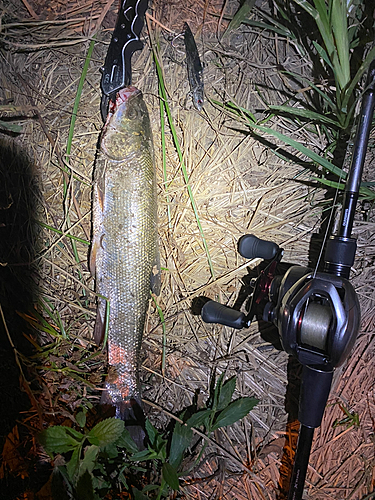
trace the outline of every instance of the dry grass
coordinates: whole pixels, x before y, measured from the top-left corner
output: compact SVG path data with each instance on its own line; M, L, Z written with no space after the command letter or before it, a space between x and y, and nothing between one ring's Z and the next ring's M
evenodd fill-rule
M221 46L215 36L227 26L225 19L220 19L222 4L214 1L154 2L150 19L153 35L160 40L164 73L171 107L198 212L216 274L212 280L206 256L171 136L167 133L167 183L163 183L157 80L147 37L144 50L133 59L133 83L143 90L153 124L159 194L159 226L163 272L162 290L158 302L165 316L167 336L165 377L161 374L162 330L156 311L150 306L143 351L144 397L161 408L149 407L152 420L164 421L163 410L174 413L191 403L196 390L206 397L214 371L237 375L237 395L256 396L261 401L248 418L214 438L239 461L211 457L216 448L213 443L197 474L201 479L183 488L188 497L200 498L276 499L281 465L288 448L285 439L287 420L284 403L287 380L287 356L262 339L256 322L248 330L236 331L217 325L207 325L190 312L191 299L201 294L234 304L248 263L235 251L238 238L246 232L274 241L286 249L284 261L306 265L311 235L318 230L324 193L295 180L310 179L300 166L283 161L210 103L210 98L230 98L259 116L266 103L282 103L285 79L277 70L278 63L293 71L308 71L309 66L282 40L242 27ZM91 180L97 141L102 124L100 116L100 70L117 10L112 2L54 1L48 3L16 0L3 3L1 37L7 48L1 50L2 81L0 97L2 104L17 106L16 112L8 106L2 115L18 117L25 129L17 140L34 158L40 174L42 222L64 232L63 236L43 228L42 249L38 256L38 279L42 296L48 298L70 338L69 353L91 344L96 299L87 265L88 244L77 240L78 263L67 233L89 242L91 227ZM371 211L367 222L359 219L354 231L360 239L353 279L361 301L363 316L362 330L354 353L338 374L329 402L340 402L360 415L360 428L331 427L334 420L343 416L338 405L328 406L321 429L317 430L308 477L306 499L360 499L373 489L374 370L371 362L374 352L373 280L374 258L374 221ZM181 38L175 38L187 18L203 55L206 98L205 110L200 114L191 106ZM51 392L42 399L52 412L67 414L84 401L98 402L98 392L75 381L76 400L54 401L58 391L67 392L70 380L64 373L58 379L49 372ZM97 39L80 103L70 157L64 157L75 94L90 40L96 33ZM296 139L319 152L325 145L302 127L288 132ZM101 381L93 366L86 364L93 386ZM274 125L285 131L291 125L279 118ZM245 469L251 465L255 478ZM236 6L227 5L226 14ZM65 178L61 170L67 166Z

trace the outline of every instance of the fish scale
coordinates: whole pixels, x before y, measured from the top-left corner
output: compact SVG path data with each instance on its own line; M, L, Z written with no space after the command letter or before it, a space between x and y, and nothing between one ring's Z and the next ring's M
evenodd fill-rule
M156 182L154 164L152 135L148 112L140 91L132 86L119 92L106 121L101 137L99 154L95 165L93 207L93 241L89 266L96 277L96 292L109 300L108 345L108 356L109 372L101 402L116 406L116 416L125 420L135 420L134 405L141 407L141 398L138 373L140 351L146 314L150 297L150 285L155 293L159 293L160 269L158 262ZM103 338L106 312L106 300L99 298L95 334L97 342Z

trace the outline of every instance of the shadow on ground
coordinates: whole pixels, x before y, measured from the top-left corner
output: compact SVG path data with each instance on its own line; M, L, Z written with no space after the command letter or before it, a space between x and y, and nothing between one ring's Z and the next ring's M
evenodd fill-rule
M35 274L35 256L38 250L38 233L36 222L38 207L38 180L33 162L14 138L0 135L0 393L1 397L0 412L0 445L2 451L6 436L11 432L20 416L20 412L30 409L30 401L22 386L22 379L16 360L17 356L28 356L31 352L31 345L24 335L28 326L18 313L29 311L36 297ZM8 489L13 487L5 477L2 482L2 494L12 493ZM24 432L21 425L17 432Z

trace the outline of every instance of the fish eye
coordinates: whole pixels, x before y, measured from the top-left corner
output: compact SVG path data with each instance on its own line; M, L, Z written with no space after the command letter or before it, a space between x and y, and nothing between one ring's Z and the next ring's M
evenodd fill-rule
M130 120L132 120L136 118L138 113L137 109L136 109L133 107L132 107L128 109L127 116Z

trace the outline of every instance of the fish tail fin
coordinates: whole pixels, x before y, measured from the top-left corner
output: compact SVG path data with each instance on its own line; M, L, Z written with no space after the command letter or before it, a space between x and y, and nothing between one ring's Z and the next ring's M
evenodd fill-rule
M103 391L101 399L101 404L114 406L116 409L115 417L124 421L126 429L128 430L131 437L138 447L140 451L144 450L146 447L147 437L145 429L145 417L140 399L136 398L132 398L114 403L113 402L107 391Z
M146 441L145 420L145 416L140 402L133 398L132 399L118 403L116 406L116 417L124 421L125 426L133 440L137 445L140 450L145 449Z

